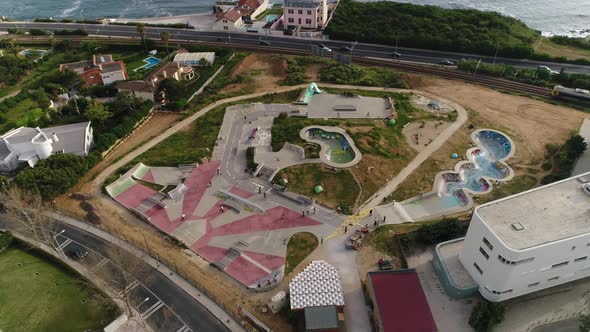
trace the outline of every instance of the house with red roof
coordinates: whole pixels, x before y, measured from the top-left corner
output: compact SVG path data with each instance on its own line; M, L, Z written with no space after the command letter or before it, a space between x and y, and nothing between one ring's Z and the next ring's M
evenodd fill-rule
M371 272L367 273L366 287L373 314L372 318L374 322L375 330L379 332L437 332L438 330L418 276L414 269Z
M93 55L92 60L86 60L72 63L60 64L59 70L62 72L66 70L71 70L78 74L84 81L86 85L107 85L119 81L123 81L128 79L128 76L124 61L113 61L112 55Z
M215 26L217 30L231 31L235 31L244 26L244 22L242 18L243 14L242 11L236 8L232 8L226 12L219 14L215 23Z
M255 19L259 15L268 9L268 0L239 0L238 4L238 8L247 13L249 19Z

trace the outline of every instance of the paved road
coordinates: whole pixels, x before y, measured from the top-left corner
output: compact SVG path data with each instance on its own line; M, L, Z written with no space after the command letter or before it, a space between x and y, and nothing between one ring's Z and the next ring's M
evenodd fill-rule
M145 273L139 273L139 281L171 308L193 332L201 331L229 331L229 329L207 310L202 304L198 302L183 289L173 282L159 270L147 264L142 264L142 268L145 269ZM113 244L91 233L77 227L72 226L56 220L58 224L58 231L65 230L63 239L58 239L62 236L55 237L58 243L66 239L70 239L83 245L93 250L99 254L107 258L111 255ZM13 223L8 223L4 220L0 222L0 226L10 229L20 226ZM142 298L150 297L147 293ZM147 303L143 309L149 305L151 303Z
M568 319L570 320L565 320L557 322L539 326L532 329L531 332L576 332L580 331L580 322L576 319Z
M351 46L351 42L333 40L327 41L277 36L269 36L247 33L229 33L218 31L203 31L179 29L148 27L146 37L156 40L160 40L160 32L165 31L170 32L172 41L192 41L215 42L231 44L258 45L260 40L268 41L272 46L300 50L311 50L312 45L317 45L322 43L334 51L339 51L342 46ZM20 22L16 23L0 23L0 32L16 26L20 29L40 28L51 31L61 29L84 29L93 35L129 37L137 38L138 34L134 26L102 25L67 23L51 23ZM444 52L406 48L398 48L397 51L402 54L401 60L406 61L435 64L448 59L456 61L462 59L480 59L484 62L490 63L494 62L494 57L460 53ZM590 66L571 64L564 64L531 60L505 58L499 57L495 59L495 63L532 68L543 65L558 71L562 66L569 72L590 74ZM361 43L357 43L354 49L354 55L368 57L391 59L391 54L395 48L390 46Z

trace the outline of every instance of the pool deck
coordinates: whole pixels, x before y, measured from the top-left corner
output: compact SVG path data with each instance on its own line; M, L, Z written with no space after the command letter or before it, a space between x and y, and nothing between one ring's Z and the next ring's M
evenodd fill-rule
M307 118L318 118L322 119L326 118L359 119L357 118L368 119L384 119L393 115L394 109L388 106L388 102L386 98L369 97L361 96L348 96L337 94L322 93L313 95L307 106ZM335 106L352 106L357 108L353 111L335 111Z

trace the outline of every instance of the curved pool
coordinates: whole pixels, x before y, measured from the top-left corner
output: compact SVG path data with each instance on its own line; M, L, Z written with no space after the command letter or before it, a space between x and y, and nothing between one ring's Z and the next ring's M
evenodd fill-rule
M341 168L350 167L356 164L360 161L361 154L354 144L354 142L344 129L337 127L315 126L311 126L301 129L300 136L306 141L319 144L321 148L320 155L320 159L325 163L331 166Z
M484 194L492 191L494 183L510 180L513 176L512 169L504 162L514 155L514 144L508 136L498 131L489 129L483 129L472 132L471 137L476 146L468 150L466 154L466 160L458 163L453 171L444 171L437 174L434 180L433 191L405 201L401 204L410 219L415 220L463 211L471 207L473 203L470 194Z

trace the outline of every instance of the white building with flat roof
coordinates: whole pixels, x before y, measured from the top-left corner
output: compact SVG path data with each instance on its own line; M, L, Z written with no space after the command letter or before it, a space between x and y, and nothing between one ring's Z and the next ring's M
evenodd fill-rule
M481 205L475 209L459 258L464 267L478 285L480 293L490 301L501 301L590 276L590 196L590 178L590 172Z
M0 172L8 173L17 170L19 167L26 166L34 167L39 160L45 159L54 154L73 154L86 157L89 153L93 143L93 131L90 122L79 123L47 128L38 128L22 127L11 130L0 137Z

